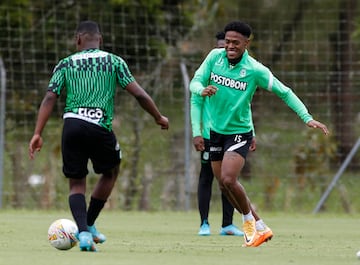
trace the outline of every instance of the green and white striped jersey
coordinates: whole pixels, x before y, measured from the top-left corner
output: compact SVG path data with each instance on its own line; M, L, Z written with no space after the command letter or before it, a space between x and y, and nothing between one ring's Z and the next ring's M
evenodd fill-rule
M74 117L97 124L109 130L112 130L112 125L114 106L114 100L117 84L124 89L127 85L135 80L124 60L120 57L110 53L97 49L88 49L71 55L61 60L54 69L52 77L49 83L48 90L53 92L59 95L65 88L66 94L66 102L64 112L64 118Z
M274 93L278 96L306 123L313 119L302 101L294 94L292 90L277 79L266 66L257 61L245 51L240 62L235 65L230 65L227 58L225 49L220 49L216 48L211 51L200 66L195 73L193 78L190 83L190 91L195 94L200 95L204 88L210 85L217 87L217 93L209 98L209 107L210 125L211 129L218 133L225 134L230 134L245 133L253 130L253 126L251 108L251 102L254 94L257 88L262 88Z

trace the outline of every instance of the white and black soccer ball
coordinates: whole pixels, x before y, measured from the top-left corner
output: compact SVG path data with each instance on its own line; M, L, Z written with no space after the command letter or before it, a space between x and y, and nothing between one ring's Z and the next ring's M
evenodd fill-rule
M76 245L78 240L76 236L78 233L78 228L76 224L72 220L66 219L58 219L53 222L50 226L48 230L48 240L51 245L52 246L57 249L62 250L68 250L75 246Z

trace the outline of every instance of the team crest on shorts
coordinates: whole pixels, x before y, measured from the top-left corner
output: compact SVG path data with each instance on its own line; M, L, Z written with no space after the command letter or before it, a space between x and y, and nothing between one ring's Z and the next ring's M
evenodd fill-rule
M202 160L209 160L209 152L206 152L206 150L203 154L202 158L204 159Z

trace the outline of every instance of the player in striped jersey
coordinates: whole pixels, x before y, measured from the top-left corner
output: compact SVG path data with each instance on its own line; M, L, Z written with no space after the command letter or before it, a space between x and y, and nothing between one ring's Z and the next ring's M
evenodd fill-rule
M269 69L257 61L248 54L247 47L250 41L251 27L247 24L240 21L234 21L225 26L225 49L214 49L209 53L196 72L190 84L190 89L192 93L209 98L210 128L210 158L214 174L218 180L221 189L235 208L243 215L243 227L245 246L258 246L267 240L272 235L272 231L257 231L255 221L254 214L251 209L250 201L243 186L237 180L244 165L247 154L253 138L253 129L251 109L251 103L255 90L259 87L274 93L282 99L309 127L321 129L325 135L329 133L327 127L318 121L314 120L301 100L295 95L293 91L278 80Z
M87 251L96 251L95 243L102 243L107 239L104 235L98 232L94 224L111 193L118 175L121 158L121 149L112 130L114 99L117 87L124 89L136 98L141 107L148 112L162 129L168 129L168 119L161 114L153 100L136 81L124 60L120 57L99 49L102 39L98 24L92 21L82 21L76 31L76 40L77 52L61 60L55 68L46 93L40 107L34 133L29 145L29 155L32 160L36 151L40 151L43 144L41 135L53 109L57 99L61 92L66 91L66 102L63 117L64 121L62 139L63 173L69 180L70 191L69 198L69 206L75 221L79 229L79 241L80 250ZM88 173L87 164L90 158L95 172L101 175L92 192L88 207L85 199L86 185L86 177Z

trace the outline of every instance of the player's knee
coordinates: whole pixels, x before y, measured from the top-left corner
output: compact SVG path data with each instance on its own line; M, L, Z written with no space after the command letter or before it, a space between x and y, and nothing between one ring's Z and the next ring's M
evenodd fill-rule
M236 178L233 177L229 175L225 176L224 175L221 179L220 188L222 185L223 189L229 190L232 190L232 188L235 184L236 182Z
M103 173L104 177L109 178L111 178L116 179L119 173L119 165L118 165L113 168Z

